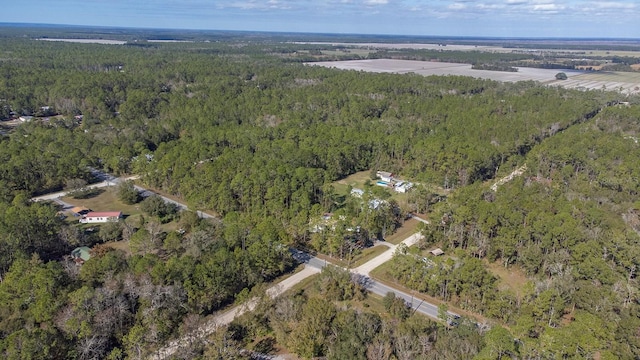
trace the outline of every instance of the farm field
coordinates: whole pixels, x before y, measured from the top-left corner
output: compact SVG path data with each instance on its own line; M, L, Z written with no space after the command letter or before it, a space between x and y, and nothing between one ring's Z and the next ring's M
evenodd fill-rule
M41 38L36 40L42 41L61 42L75 43L90 44L116 45L121 45L126 44L126 41L117 40L101 39L93 39L71 38Z
M620 90L624 93L640 93L640 73L620 72L613 72L607 71L605 72L589 72L572 77L570 76L568 80L562 82L562 86L569 88L583 88L591 90L603 89L612 90Z
M614 49L606 50L590 50L568 49L557 48L549 49L542 42L540 48L527 48L507 47L496 45L480 44L476 45L470 44L449 44L427 43L359 43L337 42L293 42L297 44L310 44L340 46L347 47L351 49L365 49L369 50L382 49L397 49L430 50L453 51L471 51L501 53L529 53L542 52L560 54L573 54L578 55L587 54L590 56L600 56L604 57L615 56L625 56L634 57L639 56L640 51ZM598 41L593 42L587 41L582 45L596 45ZM607 45L615 45L608 40ZM545 44L550 44L546 40Z
M518 72L504 72L484 70L474 70L470 64L435 62L407 60L377 59L357 60L306 63L310 65L321 66L340 69L384 73L414 73L426 76L433 75L450 75L467 76L504 82L535 81L554 86L560 86L568 88L585 89L591 90L600 89L620 90L624 93L640 93L640 74L617 72L594 73L568 69L563 70L531 68L520 67ZM555 75L559 72L565 72L569 79L564 81L556 80Z
M504 72L484 70L474 70L470 64L406 60L380 59L368 59L366 60L355 60L328 62L316 62L307 64L350 70L386 73L414 73L427 76L432 75L455 75L475 77L507 82L513 82L531 80L544 82L555 81L555 75L560 71L565 72L569 77L585 73L583 71L529 68L522 68L517 72Z

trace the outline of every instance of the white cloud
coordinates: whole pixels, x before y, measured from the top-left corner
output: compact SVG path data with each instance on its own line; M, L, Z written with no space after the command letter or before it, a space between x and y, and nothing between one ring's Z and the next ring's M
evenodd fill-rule
M532 9L533 11L548 12L552 12L552 13L560 11L565 9L565 5L560 5L553 3L546 3L544 4L539 4L533 5Z
M388 0L366 0L363 2L367 5L384 5L388 4Z
M462 3L456 2L457 3L450 4L448 7L448 9L455 10L461 10L467 8L467 5Z
M476 8L480 10L492 10L503 9L505 5L501 4L489 4L481 3L476 5Z
M590 2L589 5L595 8L604 9L632 9L636 8L636 4L625 2L619 2L615 1L613 2L602 1L598 2Z

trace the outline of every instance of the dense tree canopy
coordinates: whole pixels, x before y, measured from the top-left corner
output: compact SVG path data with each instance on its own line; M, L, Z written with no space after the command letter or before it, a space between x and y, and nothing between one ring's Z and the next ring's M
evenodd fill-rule
M366 73L307 66L288 56L298 51L309 53L324 50L310 45L231 41L163 44L132 42L121 46L57 43L2 37L0 41L0 118L34 114L34 120L9 128L0 139L0 309L0 351L8 358L141 358L196 325L199 318L247 296L250 291L290 270L294 264L286 246L297 244L341 257L352 249L351 244L386 237L402 223L404 214L393 198L374 208L369 200L386 196L368 188L362 199L339 196L331 182L359 171L383 169L400 174L419 184L409 201L416 210L431 212L423 246L437 244L454 255L427 265L414 249L396 257L391 275L403 284L502 322L484 335L470 322L452 330L411 319L400 299L387 299L393 319L336 305L364 296L341 272L324 272L320 292L331 301L302 293L276 300L267 325L257 330L304 357L404 359L428 358L591 357L640 357L637 272L640 223L638 191L638 99L629 98L630 106L616 105L619 95L600 91L582 92L541 86L532 82L510 84L470 78ZM89 165L116 174L140 174L141 182L184 200L194 210L208 210L220 217L214 220L197 219L197 213L179 212L152 195L138 205L146 214L137 222L110 223L93 236L62 220L53 205L28 201L31 196L61 189L69 184L94 181ZM530 281L518 295L500 288L498 278L485 268L488 261L524 270ZM236 346L247 345L240 328L230 328L231 339L222 331L200 355L212 357L243 356ZM63 258L73 247L126 238L128 252L98 245L81 268ZM310 220L330 210L340 219L331 233L310 234ZM526 163L524 174L492 190L489 185ZM131 183L124 183L120 196L130 204L139 200ZM172 221L177 225L172 229L160 225Z

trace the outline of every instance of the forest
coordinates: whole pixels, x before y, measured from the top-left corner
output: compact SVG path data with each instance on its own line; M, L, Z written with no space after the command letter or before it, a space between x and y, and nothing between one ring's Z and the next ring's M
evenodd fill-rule
M400 298L374 299L343 271L326 269L314 281L314 285L259 304L257 308L211 336L207 341L175 356L185 358L241 359L283 348L303 358L322 356L333 359L549 359L631 359L640 357L640 329L637 276L640 223L639 175L640 99L603 91L580 91L544 86L533 82L505 83L471 78L367 73L308 66L291 59L291 53L316 51L318 46L232 37L210 42L171 43L81 44L39 41L6 34L0 37L0 281L0 352L8 359L144 359L171 340L194 330L206 317L263 290L266 284L296 268L288 246L333 255L351 246L345 229L359 227L368 240L384 239L400 226L407 212L423 212L432 223L422 228L423 242L396 255L387 276L402 285L491 320L491 328L478 328L471 318L453 328L411 313ZM107 225L94 232L61 218L54 203L30 201L31 197L95 181L91 167L116 175L139 175L139 183L178 198L195 211L177 212L153 198L142 200L124 184L118 193L123 204L136 204L145 215ZM405 202L373 209L335 191L334 182L354 173L381 169L396 173L418 184ZM342 216L339 232L321 241L310 233L310 220L332 211ZM487 266L525 273L527 281L518 293L508 291ZM92 246L92 258L79 267L65 256L78 246ZM424 267L421 253L437 245L449 254ZM525 173L493 190L490 185L526 163ZM113 239L128 243L126 251L108 245ZM217 215L215 219L199 219L195 210ZM31 121L20 122L19 116L34 116Z

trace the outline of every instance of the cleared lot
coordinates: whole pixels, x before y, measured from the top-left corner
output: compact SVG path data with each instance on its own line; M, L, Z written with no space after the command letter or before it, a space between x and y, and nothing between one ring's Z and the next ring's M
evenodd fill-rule
M436 62L405 60L379 59L371 59L369 60L354 60L306 63L310 65L328 67L340 69L384 73L414 73L426 76L433 75L452 75L467 76L505 82L530 81L535 81L550 85L582 89L602 89L622 91L624 93L640 93L640 76L633 73L606 72L602 73L589 73L584 71L565 69L561 70L555 69L544 69L520 67L518 72L504 72L472 69L470 64ZM563 81L556 80L555 75L559 72L565 72L570 79Z

